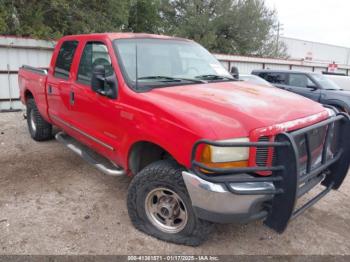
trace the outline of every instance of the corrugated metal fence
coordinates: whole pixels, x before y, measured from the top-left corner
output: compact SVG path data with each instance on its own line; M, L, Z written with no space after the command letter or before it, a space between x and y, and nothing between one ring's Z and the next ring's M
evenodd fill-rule
M23 38L0 36L0 111L5 110L19 109L23 108L19 100L19 93L17 75L19 67L25 64L37 67L47 67L50 62L52 52L55 42L46 41L27 38ZM318 72L327 71L328 63L317 63L304 60L288 60L250 57L214 54L228 70L233 66L237 66L241 74L248 74L255 69L283 69L290 70L311 71ZM339 65L338 72L349 75L350 65Z
M47 67L50 62L52 52L55 42L31 39L32 38L22 38L1 36L0 39L0 110L22 109L22 106L19 100L18 77L18 70L21 65L26 64L38 67Z
M317 62L300 59L301 60L291 59L277 59L254 57L239 56L231 55L215 54L216 58L221 61L225 68L229 69L233 66L238 67L240 73L245 74L250 74L252 70L257 69L269 69L292 70L305 71L322 73L323 72L327 72L329 63L325 62ZM338 65L337 73L349 75L350 73L350 65Z

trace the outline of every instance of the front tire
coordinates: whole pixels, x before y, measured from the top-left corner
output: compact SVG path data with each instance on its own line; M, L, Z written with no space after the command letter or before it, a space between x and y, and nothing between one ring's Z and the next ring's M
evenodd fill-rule
M184 170L174 160L162 160L153 163L144 168L141 172L136 175L129 186L127 204L130 218L133 224L138 230L164 241L193 246L197 246L204 242L211 231L212 223L197 218L192 207L191 201L184 183L181 172Z
M36 104L33 98L29 98L26 105L27 111L26 110L27 116L27 123L29 131L30 134L33 139L37 141L43 141L48 140L52 138L52 125L45 120L41 115L37 108Z

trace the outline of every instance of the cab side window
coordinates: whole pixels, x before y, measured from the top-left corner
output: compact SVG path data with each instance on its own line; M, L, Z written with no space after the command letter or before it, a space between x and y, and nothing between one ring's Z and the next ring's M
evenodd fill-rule
M78 41L65 41L62 45L59 51L59 53L56 60L56 64L54 70L54 76L58 78L65 79L69 79L70 70L71 66L77 46L78 46Z
M266 80L271 83L276 84L287 84L287 74L283 73L267 73L264 78Z
M289 85L291 86L307 88L309 86L315 86L315 85L310 79L307 75L301 74L290 74L289 77Z
M77 80L79 82L90 86L91 84L92 73L94 68L98 65L104 66L106 74L106 77L113 75L114 71L111 62L107 47L104 43L98 42L88 42L85 47L82 54L79 66Z

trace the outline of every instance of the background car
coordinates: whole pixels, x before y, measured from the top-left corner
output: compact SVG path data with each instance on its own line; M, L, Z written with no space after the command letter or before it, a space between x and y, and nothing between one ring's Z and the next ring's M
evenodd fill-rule
M277 87L289 91L302 95L318 102L336 107L339 111L350 112L350 91L344 90L331 80L322 74L311 72L307 72L287 70L271 70L256 70L252 71L252 74L259 76L263 78Z

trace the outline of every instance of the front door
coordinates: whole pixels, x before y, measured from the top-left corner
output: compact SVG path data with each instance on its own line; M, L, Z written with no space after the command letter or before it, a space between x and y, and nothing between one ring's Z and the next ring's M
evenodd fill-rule
M288 90L306 97L318 102L320 99L320 90L317 86L306 74L298 73L290 73L289 76L288 81L288 85L287 90Z
M120 142L120 130L119 126L120 120L120 110L118 104L118 98L110 98L92 90L91 85L92 72L96 66L101 65L105 68L105 76L115 79L113 88L116 88L117 82L107 46L104 42L97 41L86 42L80 57L80 61L77 67L76 79L73 83L74 102L72 108L74 125L80 132L84 141L96 150L106 156L113 159Z

